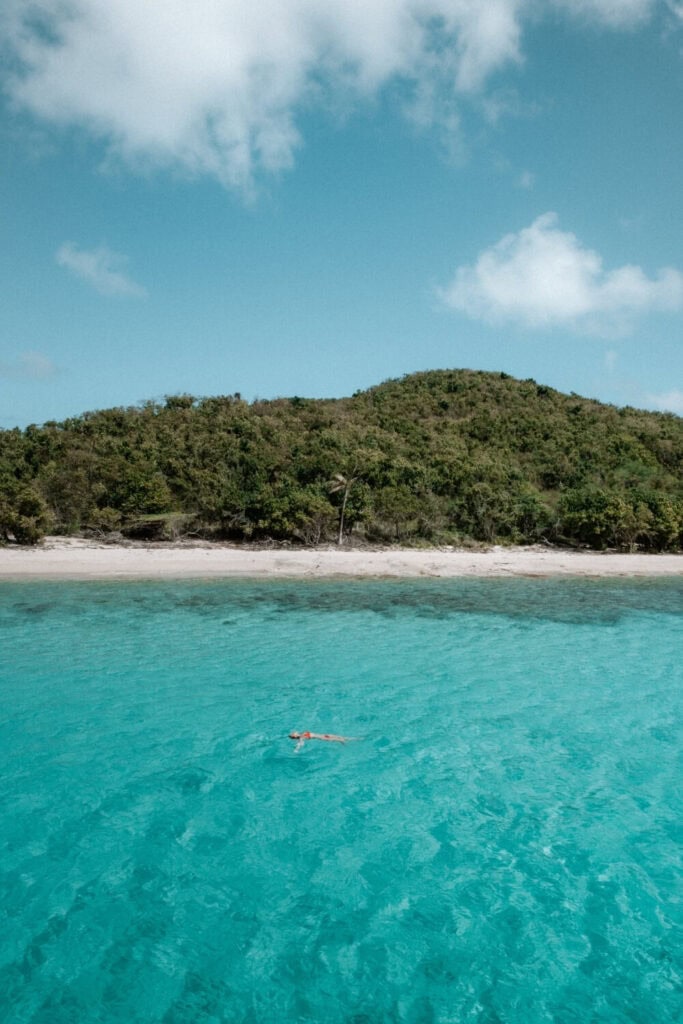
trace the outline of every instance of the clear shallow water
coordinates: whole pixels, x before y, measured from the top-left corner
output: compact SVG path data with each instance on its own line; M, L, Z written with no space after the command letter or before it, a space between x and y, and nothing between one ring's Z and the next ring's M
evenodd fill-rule
M683 1020L683 583L471 580L439 582L36 583L0 586L0 1021L15 1024L282 1022L539 1024L543 1022L667 1022ZM286 735L291 729L340 732L363 740L346 746L310 742L297 754Z

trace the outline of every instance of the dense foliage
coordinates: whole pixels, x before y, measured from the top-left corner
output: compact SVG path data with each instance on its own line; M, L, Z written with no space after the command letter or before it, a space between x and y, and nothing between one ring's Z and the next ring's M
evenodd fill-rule
M562 543L647 550L680 550L683 545L683 420L677 416L609 406L501 374L456 370L418 373L339 400L285 399L247 403L236 396L199 399L181 395L131 408L91 412L63 422L0 432L0 539L34 544L46 531L65 533L92 531L155 538L187 535L247 540L270 538L312 544L352 536L372 542L457 543L465 540Z

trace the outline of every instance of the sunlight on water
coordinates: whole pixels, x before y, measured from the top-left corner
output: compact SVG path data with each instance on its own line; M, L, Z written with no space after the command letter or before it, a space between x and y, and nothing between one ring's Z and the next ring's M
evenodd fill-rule
M682 583L471 580L398 582L20 584L0 586L0 759L3 799L0 808L0 1019L4 1024L284 1022L541 1024L580 1022L663 1024L681 1019L683 1007L683 686L683 587ZM347 746L309 742L298 753L286 734L293 728L361 737Z

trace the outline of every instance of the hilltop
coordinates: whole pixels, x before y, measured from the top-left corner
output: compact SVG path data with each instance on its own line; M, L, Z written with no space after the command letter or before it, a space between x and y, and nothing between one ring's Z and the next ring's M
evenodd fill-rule
M683 419L674 415L612 406L499 373L447 369L411 374L341 399L323 400L295 397L247 403L238 395L204 398L181 395L132 407L89 412L75 418L0 433L0 537L33 544L48 530L65 534L93 533L165 539L186 535L235 540L285 540L311 545L340 538L379 543L547 542L601 548L680 550L683 545Z

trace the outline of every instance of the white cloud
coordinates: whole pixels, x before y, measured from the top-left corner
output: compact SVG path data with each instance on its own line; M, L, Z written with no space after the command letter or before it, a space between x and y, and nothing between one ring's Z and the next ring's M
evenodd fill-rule
M113 153L133 163L176 166L192 173L213 175L229 186L249 188L256 170L276 171L290 166L300 140L294 117L298 107L338 91L357 97L373 95L392 79L433 84L434 88L465 91L476 89L494 69L518 57L519 25L515 16L521 0L488 0L483 10L478 0L166 0L161 5L129 0L38 0L28 5L22 0L9 0L13 16L5 19L5 30L21 65L8 82L14 102L53 123L82 125L107 140Z
M496 71L521 61L521 35L525 17L544 12L539 0L349 0L166 0L158 4L135 0L3 0L0 27L12 69L5 85L16 105L53 124L81 126L107 142L110 154L134 165L176 167L185 173L211 175L229 186L249 190L258 171L274 172L289 167L301 142L295 118L304 107L342 97L355 101L374 96L391 82L401 81L414 91L421 114L444 131L458 123L453 99L480 91ZM570 14L615 28L627 27L647 16L652 0L552 0Z
M12 363L0 362L0 377L14 379L21 379L44 380L55 376L59 371L50 358L39 352L29 351L19 355L16 361Z
M521 173L517 181L518 187L525 190L529 190L533 188L535 184L536 178L533 172L526 170Z
M92 250L81 249L71 242L65 242L56 253L56 262L94 287L100 294L114 296L129 296L140 297L146 295L146 290L134 281L125 273L126 257L116 253L103 246Z
M673 412L679 415L683 415L683 390L674 389L665 393L655 394L651 394L647 396L647 404L653 406L656 410Z
M481 253L473 266L459 267L450 285L441 291L441 297L448 306L473 318L495 323L514 322L532 328L567 326L589 333L608 336L627 332L635 316L652 311L678 310L683 306L683 274L672 268L661 269L655 279L648 278L639 266L628 265L606 272L600 254L582 246L574 234L558 229L556 213L547 213L516 234L509 234L491 248Z

